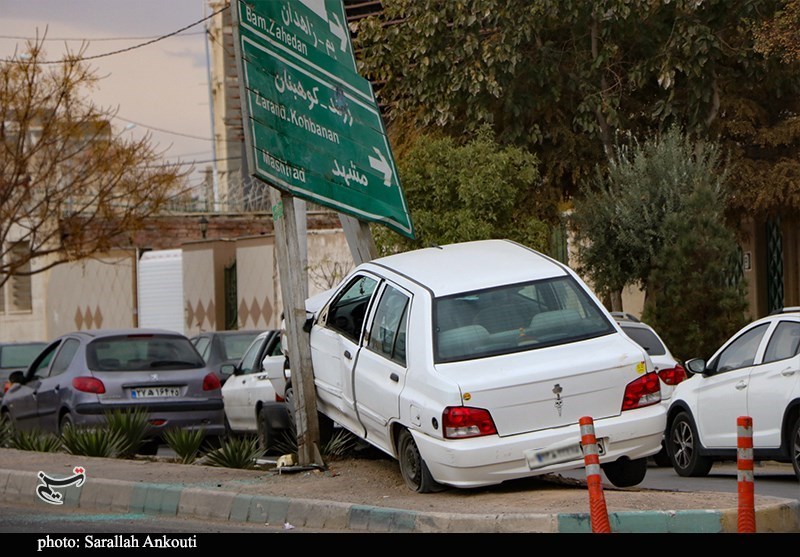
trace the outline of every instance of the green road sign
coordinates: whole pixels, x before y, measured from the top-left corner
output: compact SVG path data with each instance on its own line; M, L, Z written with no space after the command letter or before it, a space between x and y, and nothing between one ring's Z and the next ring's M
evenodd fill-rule
M357 74L346 24L344 39L339 32L345 17L341 0L250 0L238 2L238 46L244 89L245 132L248 136L248 156L253 175L294 195L351 215L362 220L381 223L413 240L414 232L379 109L369 82Z

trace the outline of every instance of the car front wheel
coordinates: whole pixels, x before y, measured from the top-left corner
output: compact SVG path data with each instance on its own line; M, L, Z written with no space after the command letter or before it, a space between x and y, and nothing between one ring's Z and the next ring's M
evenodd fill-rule
M401 474L407 486L413 491L419 493L429 493L441 491L445 488L433 479L425 463L411 434L408 430L404 429L400 434L398 440L398 457Z
M700 454L700 441L694 424L688 413L682 412L676 416L670 427L667 442L667 448L673 468L682 477L699 477L706 476L712 468L713 460Z

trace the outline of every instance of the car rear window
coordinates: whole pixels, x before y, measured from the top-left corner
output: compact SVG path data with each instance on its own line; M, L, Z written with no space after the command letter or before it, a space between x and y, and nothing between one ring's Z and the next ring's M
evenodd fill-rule
M101 338L87 344L86 355L87 363L90 369L98 371L136 371L157 369L162 370L198 368L203 367L205 363L189 340L181 337L154 335L131 335Z
M641 327L629 327L623 324L622 325L623 331L634 341L647 351L648 355L653 356L666 355L666 349L652 330Z
M436 362L440 363L472 359L568 343L613 333L615 328L599 307L572 277L563 276L550 279L498 287L439 298L434 301L434 322Z

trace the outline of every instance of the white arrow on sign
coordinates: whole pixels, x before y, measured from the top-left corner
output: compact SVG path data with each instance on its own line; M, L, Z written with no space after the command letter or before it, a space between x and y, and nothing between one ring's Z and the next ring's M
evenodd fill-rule
M335 21L329 21L329 27L331 31L340 41L340 47L341 51L346 52L347 48L347 37L346 30L342 26L336 14L330 14Z
M371 167L384 175L384 185L388 187L391 185L391 180L393 176L393 173L385 157L378 148L374 147L374 151L378 154L378 159L371 156L368 157Z
M326 10L324 0L300 0L300 2L324 21L328 22L331 33L340 40L340 48L342 52L347 52L347 39L348 37L346 28L341 23L338 17L335 13L331 13L329 19L329 15Z

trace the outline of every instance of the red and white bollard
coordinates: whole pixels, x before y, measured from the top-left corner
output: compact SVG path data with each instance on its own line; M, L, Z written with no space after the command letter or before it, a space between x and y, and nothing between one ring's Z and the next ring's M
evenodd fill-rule
M737 420L737 469L738 491L738 533L756 533L754 498L754 480L752 426L752 418L748 416L739 416Z
M611 533L611 529L602 487L601 468L599 464L599 457L592 417L581 417L579 421L581 437L581 442L583 449L589 495L591 528L593 533Z

